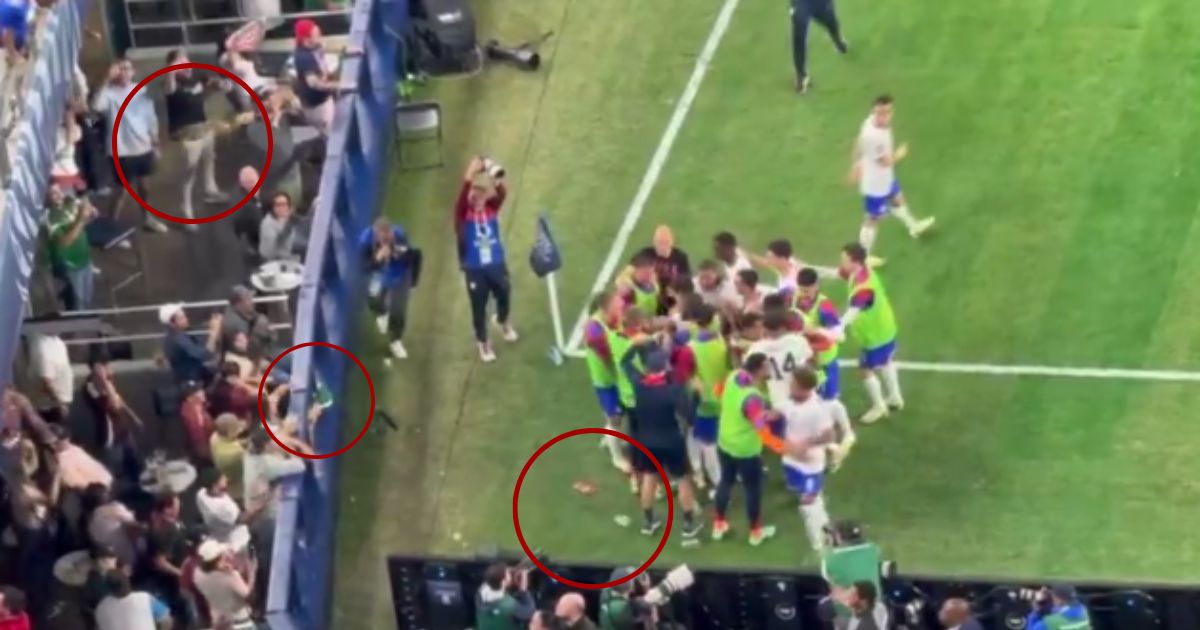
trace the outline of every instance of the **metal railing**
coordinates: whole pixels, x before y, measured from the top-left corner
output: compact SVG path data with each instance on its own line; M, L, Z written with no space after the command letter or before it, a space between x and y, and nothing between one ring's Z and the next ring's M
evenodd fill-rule
M189 47L198 44L210 44L224 40L227 27L243 24L260 16L235 15L231 16L203 17L208 11L197 11L195 0L123 0L124 17L131 48L151 48L165 45ZM323 10L286 13L265 17L269 30L299 19L305 19L348 18L350 10ZM175 15L173 19L167 16L151 16L147 19L141 19L139 8L152 6L169 7Z

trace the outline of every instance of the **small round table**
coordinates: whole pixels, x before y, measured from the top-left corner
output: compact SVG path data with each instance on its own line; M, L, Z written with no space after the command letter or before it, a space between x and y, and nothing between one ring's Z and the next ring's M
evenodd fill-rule
M286 293L299 287L302 281L303 271L303 266L299 261L282 260L264 263L250 276L250 281L256 290L263 293Z
M68 553L58 558L53 567L53 573L58 581L65 585L73 587L81 587L85 585L94 563L89 550L76 550Z
M182 494L196 482L197 472L196 467L184 460L172 460L147 469L140 481L141 488L149 494L160 494L168 491L174 494Z

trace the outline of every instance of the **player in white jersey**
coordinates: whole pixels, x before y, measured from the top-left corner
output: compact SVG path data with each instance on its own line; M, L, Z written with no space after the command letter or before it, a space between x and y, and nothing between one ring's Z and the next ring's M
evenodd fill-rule
M786 239L775 239L768 244L767 253L761 256L751 254L751 259L756 265L774 270L778 276L777 285L779 291L795 291L797 284L797 276L800 270L807 267L815 269L820 277L832 279L839 278L837 267L826 267L808 264L796 257L791 242Z
M747 356L759 353L767 357L769 366L768 385L768 396L773 406L787 400L791 393L792 374L798 369L809 365L814 356L810 345L803 335L789 331L786 311L768 308L763 317L764 337L753 343L747 351Z
M859 239L864 248L870 251L876 238L878 222L890 213L902 221L913 238L917 238L934 224L935 219L931 217L920 219L915 218L910 211L895 174L895 165L907 156L908 150L906 143L895 148L892 131L893 99L887 95L881 95L875 99L872 111L863 124L854 146L850 178L852 182L857 182L864 200L865 216Z
M832 409L816 392L818 384L817 372L806 366L795 371L789 380L789 397L776 406L784 418L784 447L783 468L788 488L799 496L800 512L805 523L807 535L814 551L819 553L824 549L825 529L830 521L824 502L822 492L825 473L828 466L828 449L836 445L838 432Z

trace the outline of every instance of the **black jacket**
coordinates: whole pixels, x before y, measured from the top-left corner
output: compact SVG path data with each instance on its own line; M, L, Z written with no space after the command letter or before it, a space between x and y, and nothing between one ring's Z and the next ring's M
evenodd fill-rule
M630 430L633 437L648 447L674 447L684 444L684 435L681 420L688 420L692 412L692 398L688 389L682 385L671 382L665 373L662 379L646 376L635 365L638 359L652 352L662 350L655 345L638 347L624 356L621 367L633 385L635 396L635 405L630 411Z

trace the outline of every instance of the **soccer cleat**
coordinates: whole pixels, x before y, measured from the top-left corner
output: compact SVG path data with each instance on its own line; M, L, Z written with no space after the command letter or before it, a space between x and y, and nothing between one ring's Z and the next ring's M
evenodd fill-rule
M796 92L802 95L808 93L811 88L812 83L810 75L804 75L804 76L797 78L795 86Z
M773 537L776 533L776 528L774 525L758 526L752 530L749 537L749 544L752 546L759 546L766 540Z
M716 519L713 523L711 536L714 541L721 541L729 531L730 527L727 521L722 519Z
M398 359L405 359L408 355L405 347L401 340L397 339L391 342L389 346L391 352L394 357Z
M505 341L510 343L515 342L519 339L519 335L511 323L503 323L502 325L494 315L493 322L501 331L502 337Z
M625 458L619 457L613 457L611 460L612 465L624 474L630 474L632 471L630 464Z
M485 363L490 363L496 361L496 356L489 342L477 343L481 361Z
M643 524L640 531L643 535L650 536L655 534L663 525L663 521L656 516L651 518L652 520L643 522Z
M849 49L848 42L844 39L839 39L834 42L835 46L840 54L844 55L849 53Z
M903 410L905 404L902 398L896 397L888 399L887 404L890 410L897 412Z
M872 424L888 416L889 412L887 406L882 406L878 407L874 407L866 412L860 419L861 422L865 424Z
M385 313L375 318L376 327L380 334L386 334L388 329L388 317Z
M681 529L681 535L684 540L684 544L687 545L689 541L694 541L699 535L703 528L703 523L698 519L694 519L689 523L684 523Z
M932 227L935 223L935 217L927 217L916 222L909 231L910 236L915 239L918 238Z

